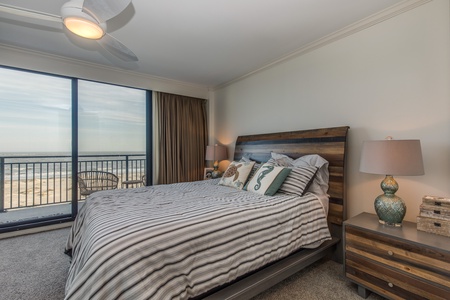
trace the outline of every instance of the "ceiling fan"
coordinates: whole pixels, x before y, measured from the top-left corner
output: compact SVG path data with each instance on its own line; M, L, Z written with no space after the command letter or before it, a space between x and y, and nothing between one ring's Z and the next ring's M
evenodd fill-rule
M137 56L128 48L116 39L107 33L106 21L120 14L131 2L131 0L72 0L61 6L61 16L14 6L4 4L0 4L0 11L20 16L49 21L62 22L69 31L84 38L89 39L96 40L101 46L114 55L125 61L138 61Z

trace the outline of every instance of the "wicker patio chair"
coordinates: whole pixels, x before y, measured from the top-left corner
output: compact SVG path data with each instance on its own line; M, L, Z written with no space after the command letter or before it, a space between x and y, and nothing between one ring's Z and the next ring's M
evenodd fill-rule
M97 191L106 190L117 189L119 178L114 174L109 172L101 171L83 171L78 173L78 184L80 191L80 195L87 196Z

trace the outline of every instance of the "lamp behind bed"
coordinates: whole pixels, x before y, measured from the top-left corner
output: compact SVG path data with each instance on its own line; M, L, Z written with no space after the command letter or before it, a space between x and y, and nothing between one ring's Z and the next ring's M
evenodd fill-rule
M206 152L205 159L210 161L214 161L214 166L213 164L214 169L210 176L213 178L218 178L221 174L218 169L219 163L222 159L223 160L227 159L227 149L225 146L216 144L213 146L207 146Z

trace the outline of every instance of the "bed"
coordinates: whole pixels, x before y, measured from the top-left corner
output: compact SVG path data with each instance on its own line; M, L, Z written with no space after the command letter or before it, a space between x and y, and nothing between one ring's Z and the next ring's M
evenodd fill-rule
M132 189L97 192L90 196L80 211L72 227L65 251L72 254L72 260L66 286L66 299L248 299L323 257L329 256L339 261L342 257L342 223L345 218L345 152L348 126L339 127L269 134L238 136L235 146L234 161L250 160L260 163L268 161L275 153L295 159L311 154L318 155L328 162L327 169L329 173L327 205L324 211L324 200L313 193L307 193L301 197L280 192L271 197L218 184L220 179Z

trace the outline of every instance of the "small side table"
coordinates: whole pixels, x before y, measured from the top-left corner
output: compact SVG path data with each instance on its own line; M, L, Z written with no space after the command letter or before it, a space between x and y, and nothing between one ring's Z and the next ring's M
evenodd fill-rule
M135 185L140 186L144 183L143 182L142 180L124 180L126 181L122 181L122 186L126 187L124 188L129 188L130 185Z

